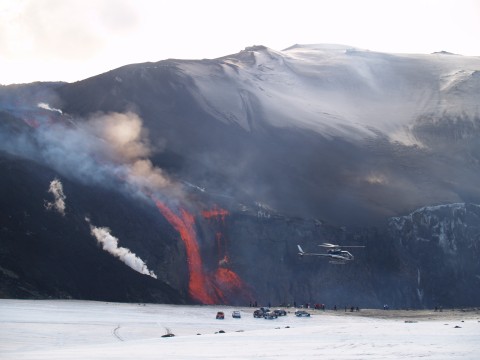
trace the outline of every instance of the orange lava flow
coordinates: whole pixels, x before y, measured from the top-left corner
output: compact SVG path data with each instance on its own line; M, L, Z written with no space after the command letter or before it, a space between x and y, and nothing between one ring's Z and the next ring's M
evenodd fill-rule
M250 300L252 297L248 289L240 277L233 271L225 267L229 261L226 251L223 235L220 231L216 232L215 237L219 254L224 253L223 257L219 262L219 266L214 273L205 273L195 230L195 217L184 209L180 209L180 215L176 214L160 201L152 197L157 207L165 218L178 232L185 245L187 256L189 275L189 293L191 297L204 304L209 304L228 303L230 299L235 299ZM202 212L202 216L207 219L213 218L220 219L224 222L225 217L229 214L226 210L214 208L213 210Z
M207 291L207 288L211 287L210 280L205 275L203 270L202 261L198 245L194 228L195 221L193 216L185 210L181 208L181 216L179 216L174 213L159 200L155 200L155 203L158 209L167 220L179 233L185 245L189 271L189 294L198 301L204 304L215 304L219 300Z
M227 210L215 207L211 210L206 210L202 211L202 216L206 219L215 218L219 218L223 221L224 221L226 216L230 214L229 213Z
M240 289L244 287L244 284L240 277L234 272L232 270L225 268L218 268L215 274L215 279L217 283L224 285L226 285L231 288L238 288Z
M252 295L251 295L242 279L233 271L227 268L219 267L214 274L215 282L217 286L217 291L220 298L225 301L226 296L230 297L234 296L236 297L240 296L245 299L252 299Z

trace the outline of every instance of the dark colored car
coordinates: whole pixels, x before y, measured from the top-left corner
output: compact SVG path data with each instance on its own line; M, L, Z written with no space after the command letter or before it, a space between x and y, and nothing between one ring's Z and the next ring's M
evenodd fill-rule
M264 312L260 309L256 309L258 310L255 310L253 314L254 318L260 318L264 317Z
M270 309L266 307L261 307L261 308L254 311L253 316L256 318L263 318L265 314L266 313L270 311Z
M295 311L295 316L300 317L310 317L310 313L307 312L303 310L299 310Z
M281 309L278 309L274 310L274 313L278 316L286 316L287 314L285 310Z
M274 311L269 311L264 313L264 318L267 319L276 319L277 317L277 316Z
M219 311L218 313L217 311L216 318L217 319L224 319L224 317L225 317L223 312Z

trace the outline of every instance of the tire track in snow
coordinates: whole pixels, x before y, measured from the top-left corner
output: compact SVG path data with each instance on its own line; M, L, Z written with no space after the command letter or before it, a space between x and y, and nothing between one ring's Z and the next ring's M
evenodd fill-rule
M118 340L123 342L125 340L123 339L122 339L118 333L119 328L120 330L120 325L119 325L113 330L112 334L113 332L113 334Z

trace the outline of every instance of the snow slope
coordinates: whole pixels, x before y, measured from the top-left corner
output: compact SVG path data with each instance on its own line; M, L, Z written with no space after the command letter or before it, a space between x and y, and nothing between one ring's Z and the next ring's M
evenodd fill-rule
M414 142L407 128L423 115L461 114L472 118L480 115L477 95L480 90L480 58L438 53L429 55L389 54L357 49L341 45L296 45L282 51L275 51L263 46L248 47L242 52L211 61L195 62L182 62L177 65L186 73L193 76L196 87L195 95L208 113L227 122L235 123L248 130L255 128L257 119L263 116L263 120L278 127L299 127L317 131L325 135L336 136L345 135L356 139L371 136L380 131L392 139L408 143Z
M40 301L0 300L0 359L160 359L224 358L235 359L259 358L276 359L315 359L321 358L350 359L395 359L412 358L445 359L477 359L480 348L480 321L474 316L466 317L464 321L451 318L410 322L399 319L378 319L355 316L347 312L314 312L311 318L297 318L291 313L275 320L253 319L251 307L241 309L242 319L233 319L230 315L233 307L184 306L106 303L77 301ZM226 320L215 320L215 315L218 310L226 311ZM177 336L168 338L161 338L168 330Z

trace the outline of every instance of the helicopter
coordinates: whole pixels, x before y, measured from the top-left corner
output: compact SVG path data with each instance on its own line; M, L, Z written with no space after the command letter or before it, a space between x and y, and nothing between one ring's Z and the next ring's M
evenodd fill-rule
M326 253L308 253L304 252L300 245L297 245L299 251L298 255L303 256L320 256L327 257L331 259L330 263L339 264L344 264L348 261L354 260L354 256L348 251L341 249L344 248L363 248L366 246L344 246L328 243L323 243L317 246L323 247L328 249Z

